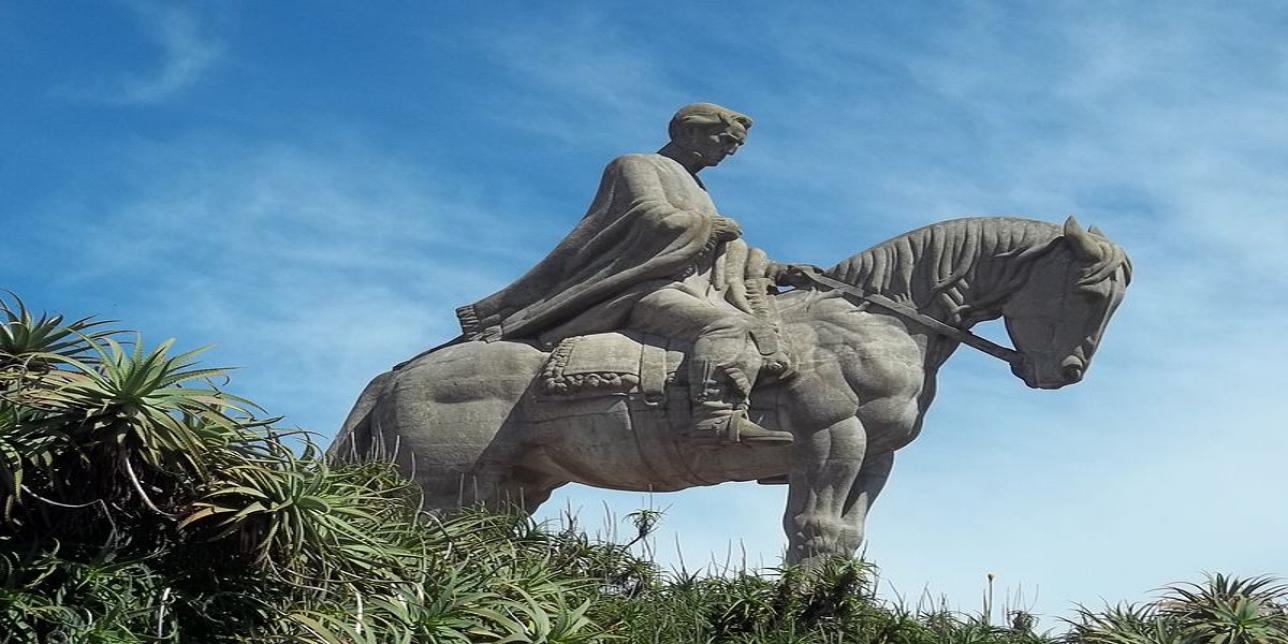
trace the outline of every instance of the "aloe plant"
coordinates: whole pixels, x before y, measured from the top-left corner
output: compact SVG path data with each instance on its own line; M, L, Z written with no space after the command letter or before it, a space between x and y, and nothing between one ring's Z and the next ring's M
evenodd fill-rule
M390 463L332 464L303 432L278 430L251 401L226 392L227 371L198 365L201 350L175 352L171 340L150 348L137 336L92 319L33 314L20 300L0 298L0 644L48 642L318 642L330 644L459 644L481 642L686 644L693 642L789 643L974 644L1280 644L1288 631L1285 586L1268 578L1209 577L1204 583L1172 585L1156 603L1081 610L1065 634L1039 634L1027 613L1005 627L942 608L912 608L875 597L876 569L868 562L840 559L811 569L664 571L648 558L647 538L665 516L652 508L626 516L635 531L625 544L591 538L572 524L557 530L523 515L470 508L447 516L421 512L416 489Z

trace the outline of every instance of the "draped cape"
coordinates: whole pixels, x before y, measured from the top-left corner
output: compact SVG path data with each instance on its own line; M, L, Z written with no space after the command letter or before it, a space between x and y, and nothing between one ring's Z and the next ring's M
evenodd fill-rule
M716 244L713 235L717 215L714 205L699 181L675 160L656 154L619 156L606 167L593 203L578 224L549 254L515 282L492 295L456 310L466 339L514 339L577 335L620 329L630 315L630 306L643 294L683 279L701 258L737 249L737 274L731 276L741 297L733 298L735 307L752 312L745 302L748 249L739 239L732 244ZM749 256L759 260L756 277L763 277L763 253L754 250Z

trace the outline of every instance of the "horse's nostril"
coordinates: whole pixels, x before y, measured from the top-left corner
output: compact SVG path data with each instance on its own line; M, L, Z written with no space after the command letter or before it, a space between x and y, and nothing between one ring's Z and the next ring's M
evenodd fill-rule
M1077 382L1081 380L1083 376L1083 368L1078 365L1068 365L1063 368L1062 373L1067 382Z

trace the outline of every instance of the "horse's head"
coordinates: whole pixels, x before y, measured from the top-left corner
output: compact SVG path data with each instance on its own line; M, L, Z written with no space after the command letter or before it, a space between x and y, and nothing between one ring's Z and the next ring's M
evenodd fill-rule
M1083 378L1110 318L1119 304L1130 280L1131 266L1124 253L1093 226L1090 231L1084 230L1071 216L1064 224L1063 232L1041 256L1035 259L1028 280L1003 304L1002 311L1009 337L1023 359L1011 368L1031 388L1056 389L1079 381Z

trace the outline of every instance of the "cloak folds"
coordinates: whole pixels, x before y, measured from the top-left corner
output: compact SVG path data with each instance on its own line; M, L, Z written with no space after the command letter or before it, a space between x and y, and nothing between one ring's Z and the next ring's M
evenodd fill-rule
M466 340L537 338L559 327L561 336L617 330L625 323L634 302L644 294L680 280L711 247L717 211L705 190L680 164L662 155L636 155L621 156L608 165L588 212L556 248L527 273L507 287L475 303L456 309Z

